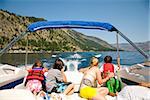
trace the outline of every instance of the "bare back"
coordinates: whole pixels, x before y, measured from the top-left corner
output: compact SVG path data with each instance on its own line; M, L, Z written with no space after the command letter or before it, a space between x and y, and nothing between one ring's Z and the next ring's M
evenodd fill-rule
M97 85L96 81L97 77L96 73L98 68L96 67L90 67L84 74L82 82L84 80L89 80L91 84L92 87L97 87ZM81 84L81 88L87 85L83 83Z

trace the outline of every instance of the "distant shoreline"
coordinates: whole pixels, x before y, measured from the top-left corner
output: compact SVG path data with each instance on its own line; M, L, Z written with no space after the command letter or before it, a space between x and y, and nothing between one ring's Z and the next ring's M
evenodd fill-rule
M12 51L13 50L6 52L8 53L51 53L55 51L27 51L27 52L24 50L25 51L21 50L16 50ZM54 52L59 52L57 51L56 51Z
M10 50L5 53L11 53L9 54L14 53L23 53L21 54L28 53L54 53L67 52L106 52L104 51L43 51L45 50L37 51L30 51L26 52L26 50ZM109 52L113 51L117 51L115 50L112 50ZM120 51L122 51L121 49Z
M26 52L25 50L12 50L5 52L9 54L16 53L16 54L19 53L17 54L21 53L23 54L26 53L54 53L67 52L107 52L109 51L43 51L45 50L37 51L30 51ZM120 51L133 52L139 52L137 51L130 51L122 50L118 50ZM110 52L113 52L117 50L111 50ZM150 51L144 51L146 52L150 52Z

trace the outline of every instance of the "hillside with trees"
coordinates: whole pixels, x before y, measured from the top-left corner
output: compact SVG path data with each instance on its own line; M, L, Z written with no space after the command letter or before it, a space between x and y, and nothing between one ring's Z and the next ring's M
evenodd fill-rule
M115 48L106 42L98 38L90 36L87 36L74 30L68 29L45 29L44 30L40 30L35 32L33 32L27 36L26 36L17 42L16 43L11 49L12 50L25 50L27 42L27 37L28 39L28 49L32 51L38 51L42 50L49 51L102 51L115 50ZM1 50L3 48L14 38L27 30L27 26L32 23L35 22L39 21L43 21L46 19L42 18L31 17L25 16L21 16L4 10L0 10L0 46Z

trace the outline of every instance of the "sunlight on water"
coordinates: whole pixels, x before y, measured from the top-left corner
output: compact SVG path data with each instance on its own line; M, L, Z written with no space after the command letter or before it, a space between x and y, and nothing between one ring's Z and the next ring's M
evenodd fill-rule
M77 67L84 67L89 66L91 57L94 55L98 54L102 54L102 55L99 59L100 62L103 62L104 57L107 55L108 55L112 56L113 60L113 63L116 64L117 58L117 52L111 51L107 52L77 52L78 54L77 56L80 58L77 58L82 60L82 63ZM35 60L36 59L40 59L44 62L48 62L50 67L52 65L56 58L57 57L67 58L70 59L69 57L70 57L75 53L71 52L65 52L61 53L56 53L56 56L54 57L50 57L50 54L46 53L42 54L43 53L37 54L39 53L33 54L28 54L28 64L33 64ZM141 54L137 52L133 52L121 51L120 54L120 60L122 65L132 65L137 63L141 63L145 61L146 60ZM21 54L17 53L19 54L4 54L0 59L0 63L5 63L9 64L16 65L24 64L25 60L25 54ZM72 58L72 60L74 59L76 58Z

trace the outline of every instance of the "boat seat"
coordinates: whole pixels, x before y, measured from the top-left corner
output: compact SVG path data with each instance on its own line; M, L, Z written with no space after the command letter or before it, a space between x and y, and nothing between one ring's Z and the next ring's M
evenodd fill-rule
M67 78L67 79L68 82L72 82L75 86L75 92L78 92L79 90L80 85L83 75L83 73L75 71L66 71L65 74Z
M14 87L16 89L26 89L25 85L27 73L26 76L24 78L23 83L20 84Z
M25 89L7 89L5 90L1 90L0 93L0 100L42 100L42 99L38 97L34 98L36 97L29 91Z

